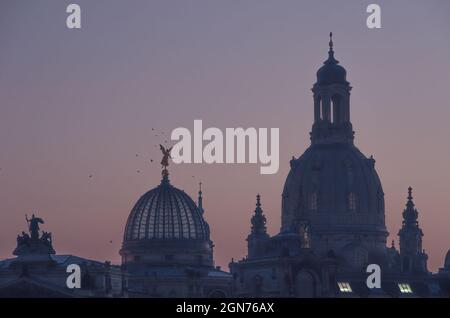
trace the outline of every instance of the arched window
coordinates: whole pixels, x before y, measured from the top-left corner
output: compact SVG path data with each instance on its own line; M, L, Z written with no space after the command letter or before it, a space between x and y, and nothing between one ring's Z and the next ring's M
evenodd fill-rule
M342 121L341 118L341 96L337 94L335 95L333 95L331 99L331 122L334 123L339 123Z
M354 192L350 192L348 195L348 209L351 211L356 211L357 207L357 198L355 193Z
M323 101L320 97L319 99L319 104L320 114L320 118L321 120L325 120L326 118L324 117L326 117L324 108Z
M311 192L309 193L308 204L309 210L316 211L317 211L317 192Z
M315 297L315 291L316 287L315 280L312 274L307 271L303 270L302 270L296 275L295 282L296 296L300 298L311 298Z

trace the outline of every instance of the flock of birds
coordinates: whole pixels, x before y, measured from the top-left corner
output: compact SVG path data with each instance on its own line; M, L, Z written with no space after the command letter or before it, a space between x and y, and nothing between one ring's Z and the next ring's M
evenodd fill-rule
M158 133L155 133L155 129L153 128L151 128L152 132L154 132L154 137L166 137L165 133L162 131ZM91 179L95 176L93 174L89 174L87 178ZM151 157L149 161L151 165L152 164L155 162ZM168 140L166 139L164 139L164 144L168 144ZM141 170L136 170L137 175L138 174L141 173ZM159 143L157 144L156 144L153 146L159 148ZM135 155L135 157L139 157L140 156L137 152ZM114 242L111 240L108 242L111 244ZM0 168L0 171L2 171L2 168ZM195 176L192 176L192 178L195 178Z
M151 128L152 131L154 135L154 137L158 138L159 137L165 137L167 138L164 131L160 131L158 135L157 130L156 132L155 128ZM153 165L154 161L151 157L149 161L151 165L152 163ZM166 139L164 139L164 144L168 145L168 140ZM89 174L88 178L93 178L94 176L93 174ZM141 170L137 169L139 170L136 170L136 173L139 174L141 173ZM157 148L159 147L159 143L158 143L153 146ZM137 152L135 155L135 157L139 157L140 156ZM195 178L195 176L192 176L192 178ZM1 171L1 167L0 169Z

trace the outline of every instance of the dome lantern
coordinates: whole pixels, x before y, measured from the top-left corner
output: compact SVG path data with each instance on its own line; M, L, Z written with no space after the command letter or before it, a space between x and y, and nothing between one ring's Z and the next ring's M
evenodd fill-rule
M346 79L346 71L334 57L334 45L332 37L332 32L330 35L328 58L317 72L317 80L312 89L314 96L314 122L311 133L311 139L312 143L353 143L354 134L350 118L350 94L351 88Z

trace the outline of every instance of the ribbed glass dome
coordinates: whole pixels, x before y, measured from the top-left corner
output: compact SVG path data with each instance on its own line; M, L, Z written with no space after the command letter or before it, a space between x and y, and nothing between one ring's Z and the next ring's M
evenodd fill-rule
M202 212L188 195L183 191L171 185L166 174L162 180L160 185L146 193L137 201L128 218L124 236L124 241L148 240L210 240L209 226L202 216Z

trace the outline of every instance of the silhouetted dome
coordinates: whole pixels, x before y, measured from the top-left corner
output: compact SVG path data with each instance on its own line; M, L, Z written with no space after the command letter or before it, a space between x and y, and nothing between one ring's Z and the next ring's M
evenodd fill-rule
M338 65L339 61L334 58L333 44L332 37L332 33L330 33L330 42L329 44L330 48L328 54L329 54L328 58L324 63L324 64L317 72L317 81L316 85L321 85L340 84L349 85L346 79L346 70L342 66Z
M355 220L358 225L368 229L380 228L384 229L384 200L382 186L374 166L375 160L371 158L367 158L352 144L318 144L310 146L300 158L292 162L292 168L286 180L284 189L283 212L289 215L302 206L307 210L313 210L311 214L313 224L315 218L322 219L327 226L336 226L340 228L346 225L351 226L352 220L347 217L350 211L365 219ZM330 218L336 218L333 224ZM324 214L329 216L323 218Z
M199 206L183 191L171 185L168 178L168 173L165 168L162 172L163 178L160 185L144 194L137 202L129 215L124 235L124 239L120 253L122 257L122 263L127 265L128 270L139 270L148 266L202 266L213 267L213 244L210 238L209 226L203 217L201 190L199 192Z
M385 227L384 196L381 183L374 166L375 160L371 158L366 158L353 144L335 143L333 144L318 144L310 146L301 157L291 162L291 169L284 185L282 205L282 231L297 231L296 225L299 220L309 225L314 248L321 249L325 252L333 246L338 250L343 248L357 236L364 237L371 236L372 246L384 251L387 232ZM341 238L335 242L335 237Z
M166 175L160 185L144 194L137 202L129 215L124 236L124 241L145 240L205 240L209 241L210 236L209 227L195 203L185 192L171 185Z
M338 65L339 62L333 58L330 61L330 57L328 60L324 62L324 66L321 67L317 72L317 84L319 85L342 84L347 85L349 84L346 79L346 70L342 66Z

